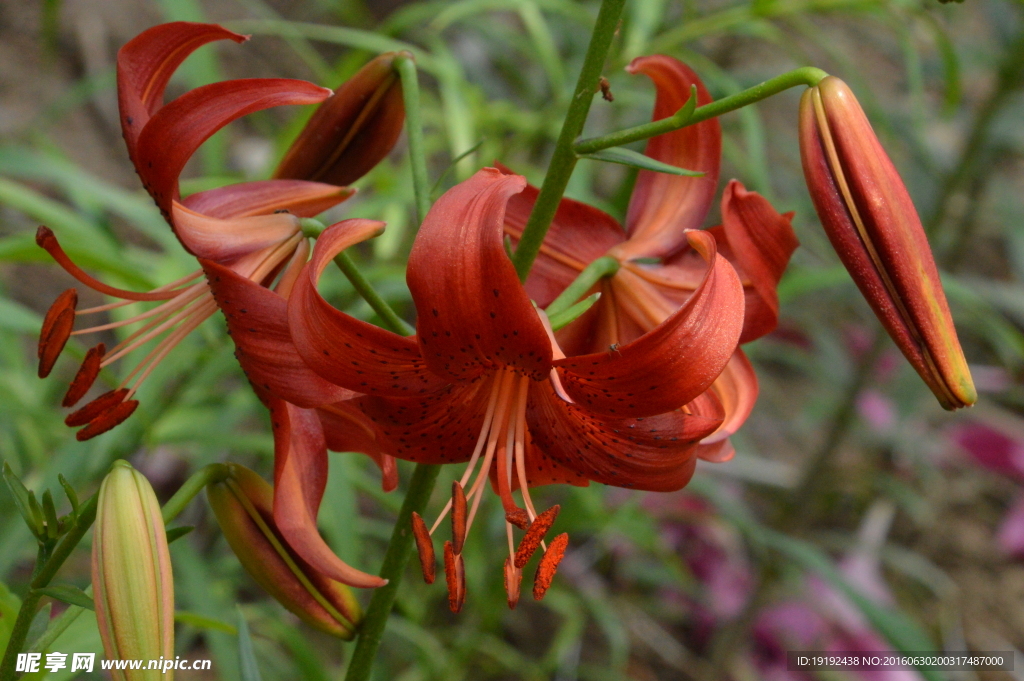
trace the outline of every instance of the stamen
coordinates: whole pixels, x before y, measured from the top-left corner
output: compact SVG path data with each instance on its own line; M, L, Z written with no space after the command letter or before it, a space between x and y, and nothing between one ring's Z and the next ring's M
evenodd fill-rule
M124 388L110 391L101 395L66 417L64 422L66 426L73 427L84 426L97 418L102 414L122 403L129 390Z
M43 225L37 229L36 243L45 250L72 276L85 285L101 293L124 299L143 301L165 300L175 297L178 293L174 291L135 292L113 287L103 283L87 274L73 262L62 249L52 231Z
M136 400L128 400L123 402L94 420L75 434L78 441L85 441L108 431L121 423L129 417L135 410L140 403Z
M128 336L112 349L110 355L104 358L102 365L104 368L179 323L190 315L194 310L202 305L202 301L197 301L190 304L176 305ZM212 299L212 293L209 299Z
M515 567L520 568L526 565L542 541L546 533L554 523L560 510L560 505L554 505L536 518L530 526L520 543L515 555Z
M71 334L74 323L74 311L70 308L64 308L51 319L44 320L44 329L47 333L41 333L38 348L39 363L37 373L40 378L44 378L49 375L63 350Z
M77 311L78 315L92 314L112 310L138 302L133 300L123 301L96 306ZM167 291L178 288L204 274L203 270L200 269L176 281L156 287L153 291ZM173 292L178 293L188 290L186 287Z
M456 554L461 554L463 548L467 530L466 522L467 518L467 503L464 491L458 481L453 481L452 486L452 533L454 550Z
M514 566L512 559L510 557L505 559L504 570L504 585L508 598L508 604L509 608L514 610L519 599L522 576L522 570Z
M541 600L550 587L554 577L568 545L568 533L562 533L554 538L540 561L534 581L533 596L535 600Z
M77 290L72 288L64 291L53 302L45 315L40 334L43 337L48 336L52 330L58 316L62 312L67 309L73 310L77 307L78 297Z
M505 514L506 521L511 524L522 530L526 530L531 525L531 520L528 512L525 509L517 508L512 511Z
M446 541L444 545L444 558L446 578L449 596L449 607L453 613L459 613L465 601L465 577L464 562L461 554L455 555L452 542Z
M538 516L529 493L525 464L526 422L526 411L528 392L528 384L520 392L520 399L517 407L515 431L515 456L517 475L523 500L530 522ZM519 529L526 529L524 526Z
M436 559L434 549L430 535L422 518L415 510L412 514L412 528L417 547L420 562L425 582L431 585L435 579L435 569Z
M128 395L129 398L136 392L148 376L171 350L189 334L213 314L217 309L216 304L211 301L209 304L196 310L193 318L173 331L169 336L162 340L122 382L121 387L124 387L143 366L147 367L135 382Z
M138 315L122 320L78 330L71 335L79 335L103 331L128 325L156 316L163 318L175 310L181 308L199 297L208 289L208 285L204 282L182 290L180 295ZM113 305L117 306L134 304L139 301L127 301ZM80 315L86 311L76 313Z
M62 401L62 407L70 407L77 403L90 389L98 375L102 358L105 352L105 347L104 343L99 343L96 347L90 348L85 357L82 364L71 383Z

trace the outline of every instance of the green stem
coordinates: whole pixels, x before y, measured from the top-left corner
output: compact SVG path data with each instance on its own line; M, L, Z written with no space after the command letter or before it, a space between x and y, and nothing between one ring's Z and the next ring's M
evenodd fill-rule
M16 677L15 667L17 655L24 647L30 626L35 616L39 602L43 596L38 590L47 586L73 550L94 522L98 503L98 495L94 495L80 505L74 527L61 539L42 567L33 577L14 624L0 668L0 681L13 681Z
M412 335L415 331L412 326L402 320L359 270L347 252L343 252L334 257L334 262L348 279L358 293L372 308L391 331L403 335ZM322 223L317 220L303 217L300 221L303 233L308 237L316 239L326 228Z
M406 126L417 216L417 224L422 223L430 206L428 179L420 107L420 100L417 68L412 55L403 53L395 58L395 67L398 71L401 81L406 120Z
M430 497L440 469L439 465L418 464L413 474L386 552L380 576L389 580L387 585L375 590L359 629L359 637L344 681L367 681L370 677L377 652L405 569L412 554L413 536L411 525L411 512L422 513Z
M599 79L626 0L603 0L576 87L541 188L512 260L521 281L525 281L555 214L577 161L577 157L572 144L582 132L593 98L599 87Z
M618 131L602 136L581 140L574 145L575 154L587 154L663 134L710 119L757 102L799 85L814 86L829 74L815 67L802 67L773 78L740 92L697 108L689 116L681 115L685 110L685 106L675 115L653 122Z
M225 464L215 463L204 467L192 475L162 507L162 518L165 524L169 523L182 512L187 505L209 484L224 481L228 477L229 469Z
M589 291L591 287L601 279L615 274L620 266L618 259L608 256L603 256L592 261L577 277L545 310L548 316L552 317L568 309Z

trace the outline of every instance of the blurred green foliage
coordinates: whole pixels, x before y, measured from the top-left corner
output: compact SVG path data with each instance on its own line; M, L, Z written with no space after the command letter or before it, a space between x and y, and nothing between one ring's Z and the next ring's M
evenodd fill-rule
M952 421L888 344L870 352L879 328L821 233L802 182L795 136L796 93L724 117L725 179L735 176L795 215L801 247L780 289L782 331L749 347L761 380L760 406L738 437L735 462L699 468L696 481L684 495L645 495L595 487L540 490L541 503L562 503L559 528L572 536L570 555L546 600L507 612L501 584L504 536L500 505L489 503L465 549L469 598L461 616L448 614L443 586L426 587L410 573L388 627L376 678L403 681L438 679L633 679L742 676L757 609L801 592L806 574L816 574L849 597L883 639L898 650L982 644L961 638L978 613L964 604L971 558L945 560L929 538L957 508L950 499L958 474L937 467L936 454L950 449L942 430ZM980 418L1016 419L1024 404L1019 378L1024 360L1024 213L1021 208L1024 98L1024 8L1018 0L943 5L933 0L757 0L747 1L630 0L606 72L616 101L595 103L586 131L596 135L646 120L653 96L648 82L626 76L621 67L638 55L661 52L689 61L719 97L798 66L814 64L846 79L858 94L911 190L933 238L968 359L982 369ZM130 458L166 499L189 473L213 461L236 460L271 476L273 447L266 415L241 375L219 314L186 339L145 382L135 417L89 443L76 443L58 405L76 363L65 358L47 381L36 378L32 349L45 305L71 281L33 243L36 224L49 225L75 261L110 284L143 290L180 277L195 268L139 185L103 177L59 129L72 117L103 117L95 102L115 98L110 68L69 79L22 126L6 126L0 148L0 455L36 493L59 492L58 472L82 492L92 492L114 458ZM565 0L472 0L395 3L319 0L298 3L123 0L116 7L163 20L214 18L255 38L247 45L206 47L188 60L173 84L176 92L231 76L300 76L334 87L379 51L410 49L421 67L429 173L438 193L496 159L537 182L542 178L598 4ZM347 647L299 626L245 576L199 499L181 519L198 529L172 546L180 609L177 645L182 657L213 656L215 679L332 679L344 665ZM703 641L690 604L706 600L706 581L668 540L680 498L706 499L739 536L756 570L755 601ZM371 572L379 564L401 496L381 493L377 473L361 456L331 453L331 472L320 520L325 536L343 559ZM410 170L403 146L359 183L360 194L327 216L383 218L387 232L360 251L360 264L380 292L408 317L411 313L402 265L413 236ZM311 112L292 110L251 116L208 141L183 186L185 193L267 173ZM880 499L895 505L899 516L881 556L896 602L879 606L837 571L834 558L856 546L859 520ZM623 218L631 189L631 171L588 159L578 166L567 194ZM0 579L16 593L26 584L36 548L9 495L0 493ZM75 62L80 15L49 1L42 9L38 70ZM990 530L1008 490L982 476L976 503L960 510ZM100 650L93 619L83 616L48 648L67 652ZM331 272L323 287L335 303L359 317L375 318L338 273ZM991 612L1000 642L1024 647L1019 621ZM84 587L89 580L85 545L62 572L62 581ZM858 405L866 393L881 397L893 422L883 427ZM0 643L15 599L0 582ZM806 492L797 517L780 513L796 490ZM121 168L130 168L118 139L106 135ZM241 659L233 622L249 625ZM87 346L73 338L66 354L80 360ZM812 480L802 476L811 461L825 462ZM104 371L100 383L114 388L121 374ZM131 306L110 312L114 319L131 314Z

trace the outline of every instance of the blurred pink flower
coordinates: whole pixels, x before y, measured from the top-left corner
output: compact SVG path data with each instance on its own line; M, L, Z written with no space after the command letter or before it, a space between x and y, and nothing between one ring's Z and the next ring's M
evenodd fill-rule
M949 428L948 437L973 458L975 462L992 471L1010 477L1020 483L1024 483L1024 441L992 426L976 421L967 421Z
M1007 554L1015 558L1024 559L1024 492L1017 497L1017 498L1003 519L997 532L996 538L999 548Z
M859 414L873 430L885 432L893 429L897 420L896 409L891 399L876 390L869 389L862 392L857 399L857 409Z

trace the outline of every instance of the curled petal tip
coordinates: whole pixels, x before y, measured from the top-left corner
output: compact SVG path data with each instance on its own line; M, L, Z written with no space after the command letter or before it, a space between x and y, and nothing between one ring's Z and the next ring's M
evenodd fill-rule
M896 344L945 408L951 410L973 404L978 398L955 329L933 256L915 207L897 171L872 130L871 125L849 87L841 80L830 75L804 93L800 106L800 143L805 179L825 231L848 271Z

